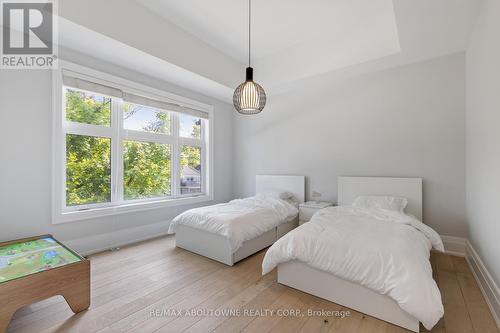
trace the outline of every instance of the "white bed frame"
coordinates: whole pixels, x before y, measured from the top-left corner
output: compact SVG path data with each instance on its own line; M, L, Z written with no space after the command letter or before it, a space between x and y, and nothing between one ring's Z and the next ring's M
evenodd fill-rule
M315 269L301 262L294 260L278 265L278 282L369 315L418 333L419 329L419 321L401 309L395 301L387 296L378 293L358 284L340 278L330 273ZM364 195L388 195L406 197L408 201L407 212L422 220L422 179L418 178L357 177L338 177L338 199L339 205L350 205L357 196Z
M299 225L298 216L291 221L284 223L253 239L244 242L242 246L237 251L233 253L229 239L225 237L203 230L181 225L177 228L176 235L176 246L201 255L231 266L237 262L273 244L278 239ZM266 175L256 175L256 193L284 191L291 192L299 203L303 203L305 199L305 176Z

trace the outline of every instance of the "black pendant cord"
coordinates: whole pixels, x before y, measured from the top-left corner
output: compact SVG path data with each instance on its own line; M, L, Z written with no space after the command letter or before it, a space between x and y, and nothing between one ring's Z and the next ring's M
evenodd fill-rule
M249 19L248 23L249 29L249 33L248 50L248 60L249 66L247 67L251 67L251 0L249 0Z

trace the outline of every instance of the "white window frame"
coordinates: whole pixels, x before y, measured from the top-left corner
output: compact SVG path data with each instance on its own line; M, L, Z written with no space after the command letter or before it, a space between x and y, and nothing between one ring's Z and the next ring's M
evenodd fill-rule
M53 124L52 211L52 222L56 224L144 210L198 203L213 200L213 106L147 86L69 62L60 60L58 69L53 71ZM110 127L65 121L65 104L64 87L62 79L64 69L77 73L86 79L96 83L106 85L136 93L145 96L156 96L173 103L203 111L208 114L208 119L202 119L201 139L179 137L179 113L170 111L171 123L171 135L167 135L123 129L122 109L123 101L118 98L113 98ZM66 202L66 133L111 138L111 202L67 207ZM130 200L123 200L123 140L163 143L171 145L171 195L167 197ZM183 145L201 147L202 173L202 189L200 194L180 194L180 150Z

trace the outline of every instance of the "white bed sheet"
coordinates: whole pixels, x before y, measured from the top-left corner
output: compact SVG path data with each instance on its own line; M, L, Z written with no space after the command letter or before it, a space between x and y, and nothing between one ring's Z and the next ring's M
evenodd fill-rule
M262 195L252 197L233 200L227 203L220 204L192 209L185 212L174 218L169 227L168 233L174 233L179 225L184 225L214 233L228 238L230 242L233 253L237 251L245 241L252 239L259 236L283 223L293 220L298 215L298 210L296 206L287 201L269 196Z
M429 261L430 251L432 247L440 251L444 249L440 236L432 229L411 216L382 209L371 209L348 206L325 208L314 215L311 221L295 229L280 239L267 251L262 266L264 275L280 264L292 260L298 260L318 269L331 273L341 278L360 284L395 300L402 309L420 321L427 329L431 329L443 315L444 311L439 290L432 276L432 268Z

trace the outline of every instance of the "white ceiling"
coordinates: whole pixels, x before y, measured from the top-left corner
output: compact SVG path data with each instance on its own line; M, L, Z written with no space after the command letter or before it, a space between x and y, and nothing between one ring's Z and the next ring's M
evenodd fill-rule
M392 0L316 0L312 1L298 0L253 0L252 5L252 23L253 57L258 60L292 48L304 46L310 47L320 44L329 43L359 30L364 30L372 35L380 34L389 35L392 42L397 44L397 38L394 14L392 7ZM136 0L141 4L242 63L246 65L248 49L248 0Z
M252 51L255 80L270 88L316 75L398 55L417 59L437 56L464 50L468 34L479 0L282 0L252 0ZM247 64L248 0L135 0L140 4L195 36L242 64L242 70Z
M306 79L328 73L337 79L421 61L465 50L469 33L477 15L480 0L252 0L252 55L256 81L263 85L268 96L285 92L304 83ZM100 16L81 14L87 3L75 0L60 11L72 21L60 25L61 45L148 74L229 102L234 88L244 77L244 69L247 65L248 0L138 0L126 2L112 0ZM108 15L118 9L122 10L118 14L128 21L135 20L132 25L109 24ZM216 76L214 72L228 74Z

